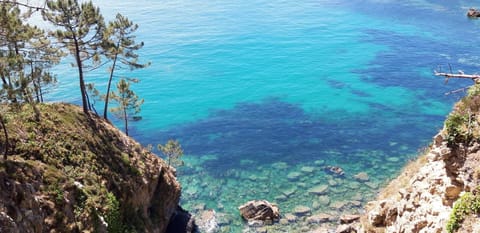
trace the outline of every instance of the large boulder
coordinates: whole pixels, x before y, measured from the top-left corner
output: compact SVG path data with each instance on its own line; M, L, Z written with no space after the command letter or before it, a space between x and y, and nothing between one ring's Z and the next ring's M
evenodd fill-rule
M279 209L276 205L272 204L265 200L253 200L255 201L250 201L239 207L240 215L245 219L249 221L261 221L265 223L265 224L269 224L273 222L278 220L280 215Z

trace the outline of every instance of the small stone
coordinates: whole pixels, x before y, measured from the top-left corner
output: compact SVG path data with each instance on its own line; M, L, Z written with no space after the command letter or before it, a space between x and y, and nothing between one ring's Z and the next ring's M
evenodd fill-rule
M338 184L335 180L331 179L329 179L328 182L329 186L337 186Z
M355 179L361 182L364 182L369 181L369 177L367 173L363 172L361 172L355 175L354 176Z
M280 219L279 223L282 225L288 225L289 223L290 222L286 219L282 219L284 218Z
M325 164L325 160L317 160L313 162L315 163L314 164L318 166L321 166Z
M282 192L286 197L288 197L294 194L296 191L295 187L289 187L291 188L283 189Z
M352 223L360 219L360 215L343 215L342 217L341 215L340 222L342 224L347 224Z
M446 187L445 196L446 198L450 200L454 200L457 199L462 190L460 187L451 185L451 186Z
M198 226L202 232L207 232L209 233L214 232L219 229L218 228L216 213L214 210L208 210L204 211L201 211L195 218L195 220Z
M249 220L248 222L248 226L253 227L260 227L264 225L263 222L264 221L258 220Z
M332 218L332 216L328 214L320 213L322 214L316 214L307 218L307 222L310 223L322 223L329 222Z
M272 163L272 167L278 170L282 170L288 168L288 164L285 162L277 162L273 164Z
M285 214L284 219L285 219L289 222L295 222L297 221L297 217L294 215L290 213L286 213L288 214Z
M314 167L306 166L305 166L300 169L300 170L305 173L313 173L314 169Z
M300 176L301 178L302 174L298 172L291 172L287 174L287 179L291 180L292 181L298 180Z
M396 157L388 157L386 160L390 162L395 162L393 163L398 162L400 161L400 158Z
M350 225L339 225L336 230L335 233L356 233L357 231Z
M328 173L338 176L344 176L344 172L343 169L337 166L326 166L325 169Z
M307 191L311 194L320 195L327 193L328 189L328 185L321 184L323 185L319 185L312 188Z
M328 196L326 195L321 195L320 197L319 195L318 201L320 204L326 206L330 204L330 200Z
M275 200L280 201L285 201L289 198L288 197L282 194L281 195L275 196Z
M359 207L363 204L361 202L356 200L353 200L349 202L353 207Z
M369 188L374 189L378 189L378 187L379 187L377 183L371 182L365 182L365 183Z
M256 233L267 233L267 229L265 227L261 227L257 229L256 228Z
M296 206L293 211L295 215L300 216L310 215L311 213L311 209L309 207L305 206Z
M196 205L192 208L194 211L200 211L205 210L206 206L205 203L200 203Z
M443 137L441 133L438 133L438 134L434 136L434 142L436 146L441 146L441 145L443 141Z
M340 210L345 207L347 203L343 201L339 201L332 203L330 206L330 208L338 210Z

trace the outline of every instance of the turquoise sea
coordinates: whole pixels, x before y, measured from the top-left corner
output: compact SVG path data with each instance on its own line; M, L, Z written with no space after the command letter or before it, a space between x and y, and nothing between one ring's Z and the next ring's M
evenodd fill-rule
M265 199L277 203L283 216L294 213L301 206L310 208L310 215L325 213L338 216L344 213L360 213L365 203L373 199L380 188L399 173L401 168L428 144L442 126L448 112L463 93L444 94L471 84L469 80L452 80L446 85L443 79L432 75L434 69L449 70L450 63L454 72L476 73L480 70L480 21L468 19L465 14L469 7L480 6L480 1L420 0L393 1L389 0L306 0L302 1L264 0L198 1L194 0L130 1L96 0L106 18L111 20L118 11L140 25L136 40L146 42L140 60L153 62L148 69L122 74L142 79L134 88L145 100L141 114L143 120L131 123L131 135L144 145L164 143L170 138L179 140L185 150L185 165L177 170L183 189L181 205L200 218L205 210L214 210L220 232L255 232L240 219L237 207L248 200ZM57 71L60 81L57 89L51 93L51 100L66 100L78 103L76 72L66 65ZM321 226L334 227L335 221L320 224L299 214L267 228L269 232L304 232ZM87 79L104 85L107 77L106 71L98 70L87 74ZM346 172L342 178L325 172L324 166L340 166ZM353 176L361 172L368 174L368 181L360 181ZM326 191L319 194L310 191L326 187Z

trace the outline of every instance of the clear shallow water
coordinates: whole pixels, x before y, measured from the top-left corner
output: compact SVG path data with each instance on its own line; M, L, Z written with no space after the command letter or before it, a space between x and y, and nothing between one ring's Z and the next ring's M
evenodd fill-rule
M223 223L222 231L238 232L245 227L238 214L237 206L251 199L266 199L279 204L282 213L291 213L299 205L309 206L313 213L358 213L364 203L374 198L378 188L398 173L402 166L427 144L442 125L446 115L460 95L443 94L471 83L454 80L445 86L443 80L432 76L432 70L451 63L454 68L473 73L479 70L479 20L469 20L464 16L467 8L475 4L470 1L337 1L333 0L296 2L292 1L162 1L154 2L142 0L116 2L110 1L97 1L107 19L112 18L116 12L121 12L140 25L137 38L147 44L141 53L143 60L153 62L150 68L132 74L143 81L134 88L145 100L142 112L143 120L132 123L132 136L145 145L163 143L172 138L178 139L184 148L187 165L179 169L179 178L184 188L182 205L198 215L201 209L214 209ZM62 81L52 98L78 102L75 82ZM287 226L277 224L270 230L295 232L304 227L315 228L319 224L307 224L302 217ZM337 178L323 171L326 165L341 166L345 171L345 177ZM329 186L328 191L320 196L308 193L309 189L324 184ZM352 176L365 171L370 178L369 182L359 182ZM105 80L106 73L88 73L90 79ZM76 74L65 69L59 76L71 76Z

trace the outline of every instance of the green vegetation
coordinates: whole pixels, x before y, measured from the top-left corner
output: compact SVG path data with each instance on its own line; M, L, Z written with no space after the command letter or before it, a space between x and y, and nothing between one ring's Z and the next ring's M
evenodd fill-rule
M184 164L181 158L183 155L183 150L181 146L177 140L169 140L165 145L161 145L161 144L158 145L158 149L168 158L168 166L172 165L178 167L176 166L181 166Z
M45 7L36 7L15 1L0 1L0 45L0 104L14 104L29 103L36 113L35 120L41 121L40 111L36 108L37 104L43 102L43 95L58 80L48 71L54 66L60 63L62 57L70 55L74 62L72 64L78 75L80 94L84 114L89 115L92 111L96 113L94 103L95 99L90 98L88 91L92 91L95 95L105 102L103 116L106 120L111 93L111 83L115 75L125 75L125 70L129 71L146 67L149 63L142 64L136 51L143 47L143 42L136 43L134 34L139 26L118 13L114 21L106 23L99 9L90 1L66 0L55 0L53 1L45 1ZM88 71L97 69L110 63L107 87L105 95L94 88L97 81L87 78ZM40 13L45 21L50 24L50 31L46 31L26 23L32 15ZM125 83L138 82L138 79L130 79L122 78L121 82L123 88ZM3 117L0 113L0 122L3 122ZM118 93L126 91L117 89ZM51 43L54 39L58 43ZM124 120L124 114L120 114ZM4 131L4 137L8 135ZM5 128L1 123L0 127ZM129 93L133 91L129 88Z
M110 73L106 94L104 97L105 102L103 118L107 119L107 114L111 85L116 69L129 68L130 70L143 68L147 67L150 63L145 64L141 64L137 61L139 56L135 52L143 47L143 42L136 44L134 35L132 35L138 28L138 26L128 19L120 14L117 14L114 22L110 22L105 32L103 46L105 50L105 56L113 62L109 69Z
M478 113L480 110L480 84L475 84L469 88L467 96L457 103L454 109L447 118L445 122L445 127L447 135L447 139L450 146L457 146L460 144L468 145L472 140L480 138L480 119Z
M114 194L113 194L109 192L107 195L107 213L106 218L105 218L108 225L107 229L109 233L121 233L125 231L125 227L122 221L122 218L119 207L120 207L119 203Z
M8 160L0 160L0 176L12 183L17 181L23 184L39 184L37 194L43 196L54 203L52 207L52 223L56 229L62 229L66 232L73 232L77 229L94 229L94 225L89 225L99 216L104 216L112 229L119 229L123 224L131 230L142 232L144 219L140 217L135 218L125 217L126 210L131 215L143 216L138 210L133 210L123 198L135 195L139 186L144 184L144 176L150 177L158 174L158 168L152 167L154 163L147 156L149 152L117 131L108 123L100 118L86 116L80 108L67 104L39 104L38 107L42 114L42 122L35 121L35 111L27 104L19 104L15 107L7 106L8 111L4 111L5 125L9 133L10 147ZM0 136L0 145L5 145L5 139ZM63 224L74 222L76 226ZM159 166L167 166L162 161ZM67 219L74 215L75 219ZM66 208L67 204L74 206Z
M468 192L463 194L455 203L449 219L446 226L447 232L452 233L459 229L462 223L466 216L473 214L480 214L480 187L476 187L478 188L472 192Z
M130 88L130 82L122 78L117 84L117 91L111 93L111 98L117 103L117 107L111 109L111 112L115 114L124 121L125 132L128 137L128 120L130 116L140 113L140 106L143 104L144 100L139 98Z

